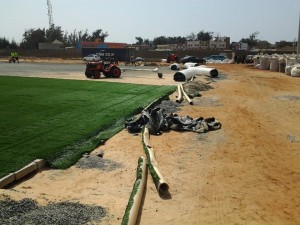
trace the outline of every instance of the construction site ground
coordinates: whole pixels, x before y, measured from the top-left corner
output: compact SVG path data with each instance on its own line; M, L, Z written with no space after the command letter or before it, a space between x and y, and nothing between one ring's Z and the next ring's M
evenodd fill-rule
M142 225L187 225L210 224L214 225L235 224L268 224L279 225L286 224L293 225L300 224L300 79L291 77L281 73L254 69L252 65L238 64L215 64L206 66L218 68L220 76L209 84L214 88L202 93L202 97L193 98L194 105L182 102L178 112L179 116L202 117L214 117L222 123L222 129L201 134L190 132L167 131L158 136L151 135L150 141L155 151L159 168L169 186L169 196L160 196L149 173L138 221ZM23 181L7 189L1 189L0 194L16 200L27 198L35 200L40 204L67 201L100 206L107 209L107 215L97 224L120 224L136 177L137 158L144 154L141 134L135 135L129 133L124 129L92 152L90 157L95 159L100 147L104 152L104 158L97 158L105 162L101 168L79 168L75 166L65 170L46 169ZM125 71L122 75L122 79L106 79L105 81L174 85L173 77L174 71L165 69L163 79L159 79L156 74L148 71ZM175 102L176 92L169 97ZM69 74L67 79L76 79L77 74L74 78ZM207 77L197 77L205 82ZM83 71L79 79L85 79ZM136 76L125 76L134 73ZM148 74L143 79L143 73Z

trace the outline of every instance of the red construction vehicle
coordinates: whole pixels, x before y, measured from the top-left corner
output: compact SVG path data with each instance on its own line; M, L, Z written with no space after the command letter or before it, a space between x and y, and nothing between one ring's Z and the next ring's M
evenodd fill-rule
M104 61L100 61L96 62L88 62L86 65L86 69L85 73L86 77L90 78L99 79L101 75L102 72L105 77L115 78L119 78L121 75L121 71L117 63L112 61L109 63L104 63Z

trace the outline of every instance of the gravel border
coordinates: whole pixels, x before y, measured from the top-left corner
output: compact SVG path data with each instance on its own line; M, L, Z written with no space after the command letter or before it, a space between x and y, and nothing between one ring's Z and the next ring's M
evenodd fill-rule
M91 224L95 224L99 223L101 219L107 215L107 211L104 207L88 205L78 203L70 202L49 203L48 205L44 206L39 206L36 201L26 198L19 201L12 200L7 197L0 201L0 224L11 225L21 225L25 224L36 225L70 225Z

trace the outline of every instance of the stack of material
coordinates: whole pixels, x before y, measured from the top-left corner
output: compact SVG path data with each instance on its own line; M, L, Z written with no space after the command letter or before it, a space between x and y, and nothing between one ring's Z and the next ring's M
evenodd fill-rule
M267 55L257 55L253 57L254 65L255 68L260 68L258 69L266 70L270 69L270 71L272 71L281 72L294 77L298 77L299 75L298 71L300 60L299 56L294 54L286 54L280 55L276 54L270 55L270 56L266 54Z
M272 56L270 59L270 71L278 72L279 70L279 60L277 59L280 59L276 56Z
M291 76L294 77L300 77L300 64L296 64L296 66L295 64L291 71Z
M279 70L279 72L284 73L285 73L286 62L285 57L281 56L278 58Z
M261 56L260 59L260 69L263 70L269 70L270 66L270 59L268 55L263 55L265 56Z

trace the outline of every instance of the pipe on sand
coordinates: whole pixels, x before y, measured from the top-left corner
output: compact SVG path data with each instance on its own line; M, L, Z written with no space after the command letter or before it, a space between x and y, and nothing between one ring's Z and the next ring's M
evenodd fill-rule
M189 103L191 105L193 105L193 102L189 97L184 90L183 85L181 84L179 84L183 94L186 99Z
M178 97L177 95L176 102L179 103L181 102L183 97L182 94L181 87L179 83L177 86Z
M197 75L203 75L213 77L217 77L218 75L218 70L214 68L211 68L202 66L198 66L196 67L189 67L186 69L179 71L174 74L173 79L176 81L187 81L191 79L193 77Z
M147 158L149 170L157 189L159 193L163 194L167 192L168 192L169 187L162 175L159 169L158 170L158 165L156 161L154 151L150 144L150 134L148 128L145 127L143 133L143 142L144 148Z
M145 186L147 177L146 174L147 170L146 163L146 159L142 156L140 157L139 157L136 175L136 180L133 187L132 192L129 199L122 222L122 225L135 225L136 223L141 204Z

